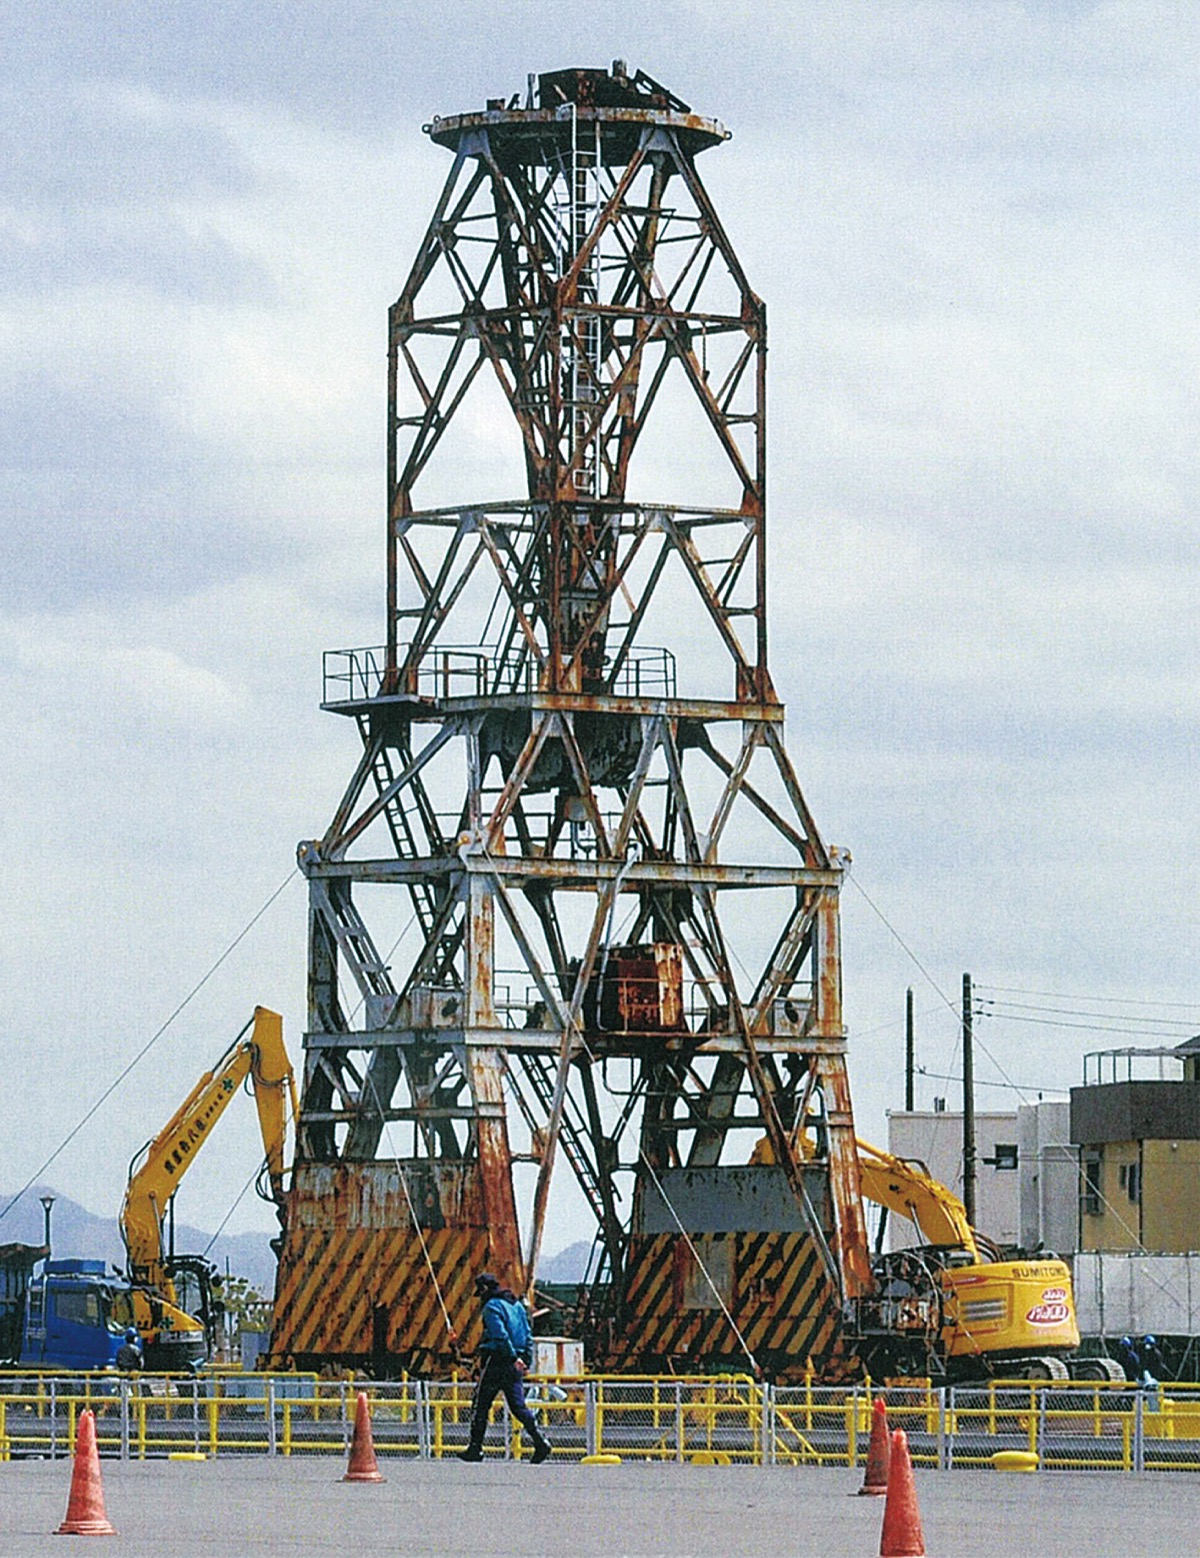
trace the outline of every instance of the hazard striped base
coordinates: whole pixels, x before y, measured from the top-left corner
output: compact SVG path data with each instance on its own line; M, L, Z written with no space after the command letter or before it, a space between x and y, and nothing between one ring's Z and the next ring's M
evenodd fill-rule
M744 1372L749 1366L746 1348L766 1375L782 1380L802 1377L809 1360L824 1378L854 1371L841 1340L838 1299L811 1238L803 1233L749 1231L695 1236L689 1241L678 1235L662 1234L631 1239L621 1322L607 1357L594 1359L597 1367L643 1372L692 1368L702 1359L708 1369L725 1361L731 1369Z
M438 1211L418 1233L394 1167L376 1163L337 1165L298 1165L289 1200L288 1225L279 1261L271 1352L273 1366L319 1367L324 1363L374 1367L377 1371L448 1372L460 1363L460 1352L472 1352L480 1337L479 1306L472 1293L474 1275L492 1265L488 1232L469 1186L456 1199L465 1221L450 1225Z
M459 1366L480 1340L480 1313L471 1288L478 1271L495 1268L493 1249L469 1166L456 1166L463 1181L435 1203L413 1199L425 1218L419 1234L393 1166L370 1164L298 1165L289 1201L287 1230L280 1257L270 1360L275 1367L368 1366L378 1373L446 1374ZM769 1377L782 1381L802 1378L809 1362L826 1379L852 1375L857 1367L841 1336L838 1298L809 1234L796 1232L740 1231L682 1237L676 1234L634 1235L628 1250L624 1291L612 1310L618 1321L587 1341L589 1368L629 1372L692 1371L698 1366L744 1372L754 1363ZM440 1207L454 1207L460 1219L451 1223Z

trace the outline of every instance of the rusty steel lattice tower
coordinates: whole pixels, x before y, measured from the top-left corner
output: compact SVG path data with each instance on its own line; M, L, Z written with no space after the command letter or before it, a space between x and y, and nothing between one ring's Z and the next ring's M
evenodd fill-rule
M324 705L356 721L363 753L324 837L299 849L310 888L309 1015L297 1160L280 1266L273 1351L309 1363L331 1358L389 1368L446 1368L475 1338L471 1275L489 1265L517 1287L534 1283L548 1205L566 1177L597 1230L588 1279L555 1328L582 1328L592 1363L645 1368L706 1356L783 1374L844 1348L841 1320L870 1281L844 1055L837 908L842 866L812 820L782 742L783 712L767 667L766 320L694 165L728 133L619 61L610 72L574 69L530 78L527 95L425 126L454 163L389 324L387 647L327 655ZM492 446L502 412L527 489L519 497L421 506L417 490L467 477L481 436ZM640 501L629 490L646 477L706 490L692 502Z

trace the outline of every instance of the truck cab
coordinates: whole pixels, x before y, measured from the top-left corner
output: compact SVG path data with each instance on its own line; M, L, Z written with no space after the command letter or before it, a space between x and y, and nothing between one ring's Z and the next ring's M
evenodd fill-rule
M112 1368L127 1325L132 1324L133 1313L128 1284L120 1279L107 1276L104 1261L91 1259L46 1260L40 1273L29 1279L26 1318L18 1361L21 1367L48 1367L87 1370Z

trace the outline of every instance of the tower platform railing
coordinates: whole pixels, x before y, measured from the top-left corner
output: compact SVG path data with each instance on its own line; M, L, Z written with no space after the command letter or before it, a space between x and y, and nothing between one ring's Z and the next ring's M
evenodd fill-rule
M410 687L397 695L435 703L461 698L532 695L538 691L539 668L529 656L499 655L481 647L445 646L429 650L418 664L415 694ZM323 657L323 703L326 707L367 702L385 696L387 653L385 646L327 650ZM675 654L663 647L633 648L604 692L611 697L674 699L677 687ZM397 659L403 660L408 646L401 646Z

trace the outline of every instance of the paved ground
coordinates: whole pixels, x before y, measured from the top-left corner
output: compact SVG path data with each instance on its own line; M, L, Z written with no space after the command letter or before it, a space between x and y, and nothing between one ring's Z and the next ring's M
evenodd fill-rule
M852 1497L862 1475L845 1471L623 1464L615 1467L386 1461L386 1485L343 1485L341 1461L255 1458L206 1462L102 1463L108 1514L120 1533L97 1548L112 1558L166 1558L173 1553L253 1558L316 1554L371 1558L402 1555L515 1558L525 1555L613 1558L617 1555L798 1555L802 1558L872 1558L878 1551L883 1500ZM1061 1474L917 1473L927 1550L935 1558L1034 1558L1152 1557L1200 1552L1200 1477ZM70 1471L68 1462L0 1462L0 1556L63 1553L63 1542L51 1536L65 1513Z

